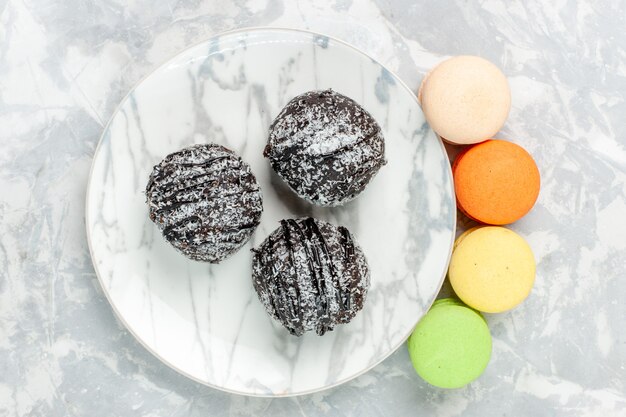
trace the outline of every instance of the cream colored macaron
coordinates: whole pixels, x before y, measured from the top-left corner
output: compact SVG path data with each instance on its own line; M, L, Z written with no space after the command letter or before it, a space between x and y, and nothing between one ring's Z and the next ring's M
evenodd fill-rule
M490 139L501 129L508 115L511 104L511 96L508 81L500 69L489 61L476 56L457 56L444 61L435 67L424 77L418 95L425 116L432 129L444 140L458 144L471 144Z

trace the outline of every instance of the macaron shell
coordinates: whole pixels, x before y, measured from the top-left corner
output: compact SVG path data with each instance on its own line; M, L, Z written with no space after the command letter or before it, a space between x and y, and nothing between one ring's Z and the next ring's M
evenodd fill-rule
M473 146L470 145L465 147L464 148L460 153L458 153L453 163L452 164L452 171L454 171L459 163L460 163L463 157Z
M453 166L453 172L457 204L460 210L467 214L471 218L483 223L495 225L503 225L517 221L531 210L537 200L540 189L540 174L536 164L530 154L520 146L513 143L501 140L489 140L470 148L456 160Z
M491 313L499 313L513 308L527 298L533 286L535 277L535 260L531 249L524 239L514 232L502 227L487 226L479 228L466 235L453 251L448 274L450 282L457 296L467 305L480 311Z
M457 166L460 162L461 161L463 156L473 147L471 146L467 146L464 151L457 155L452 165L452 168L453 176ZM472 220L473 220L480 223L480 221L474 218L468 213L464 210L462 206L459 202L458 198L456 195L456 189L455 191L455 196L457 207L464 215Z
M423 88L427 81L429 77L432 72L432 69L426 73L421 82L418 91L417 98L420 105L421 105L422 101L422 94Z
M444 298L442 299L437 299L432 305L430 310L431 310L438 307L450 305L465 306L465 305L460 299L452 298Z
M503 125L508 115L511 105L511 95L507 79L497 66L482 58L474 56L457 56L442 62L429 72L422 82L418 95L425 116L432 129L444 140L458 144L468 144L480 142L493 137Z
M441 307L449 306L449 305L466 307L472 309L467 304L463 303L460 299L456 298L450 298L439 299L434 302L430 310ZM482 319L486 321L482 315L480 315Z
M459 244L471 233L480 228L486 226L475 226L465 231L460 235L457 237L453 245L453 250L456 249Z
M412 363L417 373L430 384L443 388L459 388L469 383L479 377L487 366L491 355L492 345L491 337L487 324L479 313L467 307L453 304L444 305L430 310L418 324L408 341L408 348Z

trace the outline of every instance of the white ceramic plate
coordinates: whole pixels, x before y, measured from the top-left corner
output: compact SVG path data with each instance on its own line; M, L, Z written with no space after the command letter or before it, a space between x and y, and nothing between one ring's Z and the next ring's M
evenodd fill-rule
M344 382L371 368L400 347L437 295L446 271L454 235L456 210L449 161L440 140L428 129L414 94L395 76L377 62L343 42L312 33L280 29L250 29L223 34L184 51L149 75L123 100L103 134L94 159L87 195L87 230L93 262L103 289L119 318L150 352L178 371L199 382L234 393L263 396L285 396L315 392ZM348 227L366 253L371 271L371 285L363 311L350 323L320 337L312 333L296 338L267 316L252 287L250 246L257 246L278 224L279 219L310 215ZM251 166L263 189L264 209L262 220L250 242L231 258L218 265L191 262L168 245L148 218L144 190L151 169L166 155L188 145L215 141L239 153ZM383 128L388 162L358 199L340 208L317 208L294 196L274 173L262 155L271 121L292 97L309 90L331 88L356 100L370 112Z

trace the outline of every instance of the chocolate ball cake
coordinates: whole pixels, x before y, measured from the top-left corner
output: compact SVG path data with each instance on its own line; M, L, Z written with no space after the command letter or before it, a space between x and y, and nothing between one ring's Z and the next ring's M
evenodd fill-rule
M363 307L370 281L369 269L363 252L346 228L311 218L282 220L279 227L257 248L253 250L253 285L261 301L269 315L280 322L293 335L300 336L307 331L315 330L318 335L322 335L339 324L350 322Z
M385 163L384 150L384 139L379 126L372 116L355 101L334 91L330 90L307 92L292 99L284 108L271 125L268 142L263 155L268 158L273 169L299 196L313 203L324 206L336 206L346 203L362 192L370 181Z
M230 150L217 144L204 144L189 147L169 155L152 170L146 189L146 196L150 218L157 226L167 241L190 259L214 263L218 263L234 253L246 243L259 223L262 211L262 198L259 185L248 164Z

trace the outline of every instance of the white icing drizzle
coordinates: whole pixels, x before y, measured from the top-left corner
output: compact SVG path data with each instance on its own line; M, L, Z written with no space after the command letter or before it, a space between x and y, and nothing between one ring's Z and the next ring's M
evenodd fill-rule
M299 336L308 331L315 331L320 335L333 329L337 324L350 322L363 306L370 283L369 269L364 255L361 249L347 230L319 220L309 218L294 220L283 220L278 228L254 251L253 264L253 283L258 295L268 314L283 324L292 334Z
M264 152L275 170L299 196L313 203L326 206L334 206L343 204L357 196L386 162L384 156L384 139L379 126L369 113L353 100L330 90L308 92L296 97L289 102L274 121L270 129L269 140Z
M247 241L260 221L262 210L262 198L259 186L248 164L231 151L217 144L205 144L192 146L169 155L153 169L146 190L146 198L149 208L150 217L170 243L187 257L195 260L217 263L234 253Z

